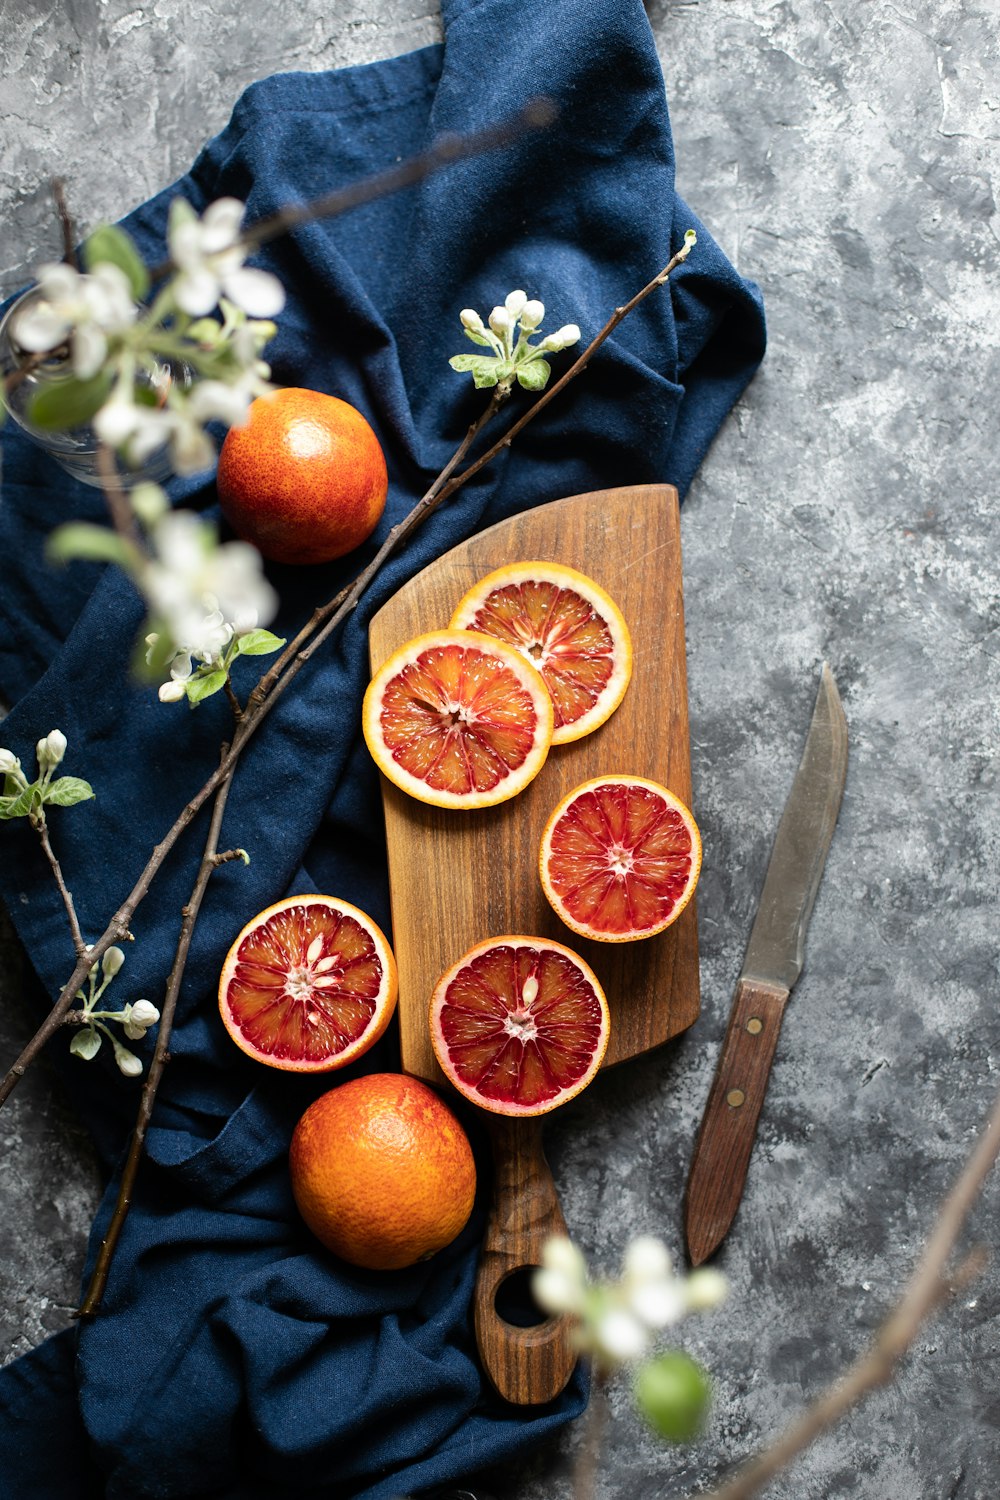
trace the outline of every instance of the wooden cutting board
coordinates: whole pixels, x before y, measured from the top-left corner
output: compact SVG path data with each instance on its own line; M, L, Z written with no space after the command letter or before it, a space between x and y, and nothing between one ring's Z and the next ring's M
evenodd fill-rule
M692 1025L700 1009L695 901L667 931L651 939L616 945L585 941L563 926L545 899L537 873L538 847L547 818L563 795L588 778L617 771L661 781L690 805L691 792L678 497L670 486L640 486L593 492L532 509L484 531L431 564L390 600L370 623L370 657L373 671L412 636L447 625L458 600L480 577L506 563L536 560L558 561L588 574L616 600L633 636L634 674L621 706L601 728L577 742L553 747L541 772L521 795L497 807L466 812L436 809L414 800L383 778L394 944L399 971L399 1017L403 1068L439 1087L449 1088L433 1056L428 1027L429 999L440 976L468 949L493 934L520 934L555 938L579 953L595 969L608 997L613 1025L604 1067L642 1054ZM494 1202L476 1286L476 1330L485 1369L501 1395L522 1405L552 1400L569 1379L575 1360L565 1319L551 1319L532 1328L515 1327L498 1316L495 1292L512 1273L537 1263L543 1240L566 1229L541 1145L541 1122L489 1116L495 1163Z

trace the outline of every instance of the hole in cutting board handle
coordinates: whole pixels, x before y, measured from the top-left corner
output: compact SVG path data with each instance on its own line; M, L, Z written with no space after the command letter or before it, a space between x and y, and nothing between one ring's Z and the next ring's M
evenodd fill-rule
M498 1284L494 1298L494 1306L499 1319L512 1326L525 1328L536 1327L548 1321L550 1315L539 1307L531 1291L531 1279L538 1266L521 1266L511 1272Z

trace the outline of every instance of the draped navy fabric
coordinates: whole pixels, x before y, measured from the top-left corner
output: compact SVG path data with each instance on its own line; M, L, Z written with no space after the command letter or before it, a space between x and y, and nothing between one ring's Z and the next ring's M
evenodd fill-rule
M195 938L147 1155L100 1316L51 1340L0 1375L0 1491L10 1499L245 1500L264 1495L387 1498L427 1490L527 1449L582 1409L579 1379L551 1409L516 1411L483 1389L468 1312L489 1175L485 1163L473 1222L454 1245L411 1271L374 1275L345 1266L311 1240L294 1213L285 1166L293 1122L330 1081L306 1081L254 1065L223 1034L215 1002L218 972L233 937L255 911L289 893L344 894L390 928L378 781L358 729L370 615L432 557L494 521L563 495L619 484L669 480L683 490L764 352L762 303L675 194L672 146L660 67L640 0L444 0L445 45L334 74L284 74L251 86L186 177L126 221L151 263L161 260L168 202L178 191L199 209L223 194L246 199L250 221L394 163L440 135L504 118L541 90L559 103L557 125L337 220L307 225L260 254L290 294L271 353L277 382L328 390L360 407L381 437L391 474L387 511L377 534L358 554L326 568L272 568L285 635L353 574L444 464L485 397L446 364L464 346L457 315L467 305L485 312L515 286L545 301L548 329L575 320L587 338L668 260L692 225L700 235L692 260L613 335L590 368L519 440L422 528L382 572L339 638L312 661L245 753L228 802L221 846L246 846L253 863L224 865L212 879ZM98 935L176 813L213 766L230 712L221 693L192 712L130 681L128 663L143 610L121 573L84 563L56 572L41 557L47 532L69 517L100 518L101 496L71 481L8 425L2 432L0 692L13 707L0 736L29 766L37 737L58 726L70 740L64 771L91 779L97 800L51 814L52 835L87 935ZM9 823L1 830L0 891L47 993L56 995L73 962L62 906L29 829ZM121 1000L160 997L203 838L202 822L180 841L132 923L135 940L113 991ZM95 1137L110 1178L89 1258L111 1212L139 1084L120 1077L104 1054L90 1065L70 1058L62 1035L48 1049ZM214 513L214 485L207 476L171 485L173 501ZM398 1066L391 1035L351 1073ZM245 697L261 662L237 663L235 685Z

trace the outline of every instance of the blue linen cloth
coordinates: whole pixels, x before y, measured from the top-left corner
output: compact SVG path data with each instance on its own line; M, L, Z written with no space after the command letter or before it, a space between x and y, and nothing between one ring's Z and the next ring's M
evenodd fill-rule
M337 640L312 661L245 753L228 802L222 845L247 847L252 865L226 865L213 876L197 930L140 1181L99 1317L50 1340L0 1374L0 1490L12 1499L251 1500L256 1496L388 1498L421 1492L522 1452L582 1409L580 1378L549 1409L514 1410L489 1393L477 1365L468 1311L489 1175L480 1149L481 1187L471 1224L454 1245L408 1272L369 1275L323 1252L298 1222L286 1177L287 1140L302 1109L331 1083L271 1073L242 1056L223 1033L214 1000L218 974L232 938L255 911L284 895L317 890L346 895L390 928L378 780L359 733L368 619L425 563L483 526L559 496L619 484L669 480L683 490L764 352L762 303L678 197L663 81L641 0L444 0L445 45L337 74L283 74L251 86L186 177L126 221L150 262L161 260L168 202L178 191L199 209L225 193L246 199L250 221L389 165L440 135L504 118L544 90L561 109L555 126L334 221L309 224L263 251L258 261L281 275L290 296L271 355L277 382L328 390L360 407L381 437L391 477L386 515L375 537L354 556L324 568L270 568L283 605L276 629L288 634L362 565L443 465L484 400L446 362L462 346L458 310L487 310L515 286L546 302L546 328L578 321L585 340L670 258L690 226L700 235L692 260L618 329L580 380L415 535L379 576ZM228 723L222 694L192 712L132 683L127 669L143 610L119 572L79 563L56 573L41 556L47 532L70 517L101 518L100 495L69 480L8 424L2 434L0 693L14 705L0 739L31 765L35 739L57 725L70 741L64 771L92 779L97 801L52 814L52 833L87 936L99 934L183 803L205 779ZM56 995L73 959L60 901L29 830L10 823L1 830L0 891L46 992ZM202 843L203 823L180 841L136 915L117 997L160 997ZM121 1079L105 1056L84 1066L57 1037L48 1052L93 1132L110 1180L92 1235L88 1269L110 1214L139 1084ZM204 477L171 485L173 500L214 514L214 485ZM399 1065L390 1036L348 1075ZM234 679L244 697L262 664L242 661Z

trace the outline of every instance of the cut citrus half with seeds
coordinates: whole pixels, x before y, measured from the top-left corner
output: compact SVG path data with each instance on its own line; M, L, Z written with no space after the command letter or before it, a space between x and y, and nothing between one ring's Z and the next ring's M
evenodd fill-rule
M596 1075L606 1050L610 1031L609 1009L601 985L588 965L568 948L551 940L522 936L503 936L485 941L466 953L439 981L430 1004L430 1029L433 1048L442 1070L459 1092L488 1111L511 1116L532 1116L546 1113L577 1095Z
M597 583L574 569L550 562L526 562L502 567L486 576L463 597L450 620L451 628L470 629L488 634L515 646L540 670L552 697L555 713L553 743L563 743L581 738L603 724L620 703L631 677L632 651L629 631L617 605Z
M248 1055L273 1067L300 1072L323 1072L341 1068L364 1054L383 1034L396 1007L397 973L394 957L381 930L363 911L343 900L323 895L300 895L269 906L244 927L229 950L220 978L219 1003L223 1022L233 1041Z
M653 936L673 923L687 905L696 886L701 864L701 838L687 806L666 788L653 781L629 775L596 777L575 788L555 807L542 836L539 873L546 896L561 919L575 932L599 941L620 942Z
M375 675L364 697L362 730L373 757L387 778L415 798L444 808L475 808L493 805L516 795L534 778L544 762L552 739L553 713L551 700L540 674L514 647L475 632L446 630L420 635L397 650Z

